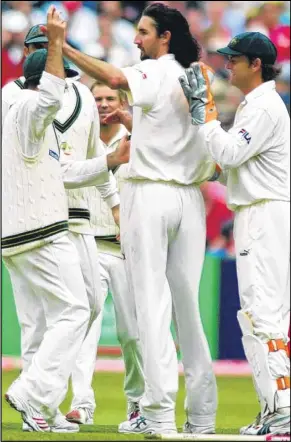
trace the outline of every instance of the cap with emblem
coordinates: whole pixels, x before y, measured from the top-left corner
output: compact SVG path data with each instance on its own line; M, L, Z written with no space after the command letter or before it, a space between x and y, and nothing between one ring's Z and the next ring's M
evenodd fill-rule
M36 80L40 78L42 74L45 69L45 66L47 58L47 49L40 49L35 51L26 57L23 67L23 74L26 80L27 81ZM74 77L78 75L78 72L72 69L71 68L68 61L64 57L63 59L64 65L64 69L67 77Z
M46 35L41 31L41 26L43 25L36 25L31 28L30 29L27 34L24 41L25 44L38 43L48 43L48 39Z
M253 57L257 57L261 59L264 64L274 65L277 57L277 50L275 46L269 38L263 34L259 32L246 32L236 36L229 42L228 46L217 50L218 53L229 56L238 56L243 55Z

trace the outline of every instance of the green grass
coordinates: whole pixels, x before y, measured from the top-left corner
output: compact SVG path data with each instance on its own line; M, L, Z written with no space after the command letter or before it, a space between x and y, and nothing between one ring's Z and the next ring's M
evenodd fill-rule
M80 433L65 435L61 434L25 433L21 431L21 418L19 413L14 410L2 399L2 441L14 441L77 440L90 440L94 441L115 440L119 441L136 440L144 440L144 436L122 435L117 433L117 425L125 419L126 402L123 392L123 375L112 373L95 373L93 383L97 406L95 411L94 420L95 426L80 426ZM218 433L238 433L239 427L252 421L258 411L258 406L250 377L217 377L218 386L219 402L216 425ZM176 416L178 429L182 427L185 417L183 409L184 393L184 378L180 376L180 387L177 399ZM2 372L2 394L6 392L9 386L18 374L17 370L10 372ZM60 409L65 413L69 411L71 396L70 390Z

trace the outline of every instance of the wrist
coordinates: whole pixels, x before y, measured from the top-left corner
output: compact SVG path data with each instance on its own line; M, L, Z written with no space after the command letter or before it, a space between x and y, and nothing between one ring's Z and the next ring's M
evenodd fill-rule
M111 170L115 168L121 164L117 161L117 160L115 152L113 152L107 155L107 165L109 170Z
M51 40L49 40L48 45L48 47L53 47L58 46L62 47L63 45L63 39L61 38L55 38Z

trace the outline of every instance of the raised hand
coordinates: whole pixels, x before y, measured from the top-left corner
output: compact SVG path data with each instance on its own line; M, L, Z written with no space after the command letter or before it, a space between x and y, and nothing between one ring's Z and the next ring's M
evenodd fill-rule
M107 124L123 124L129 132L132 132L132 116L130 112L119 109L116 109L116 110L107 115L102 119L102 123Z
M49 42L59 42L63 43L65 40L66 31L67 23L62 19L60 14L56 9L55 5L51 5L48 10L47 15L47 22L46 26L42 25L41 28L42 32L43 32L47 35Z

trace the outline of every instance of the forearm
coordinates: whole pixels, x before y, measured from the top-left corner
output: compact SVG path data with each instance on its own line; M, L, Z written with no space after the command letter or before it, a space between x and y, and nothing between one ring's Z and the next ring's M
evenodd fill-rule
M118 89L120 88L126 90L128 89L128 84L126 78L120 69L110 64L87 55L73 48L69 45L66 42L63 46L63 52L68 59L69 59L84 72L91 77L96 79L105 83L109 86L114 89Z
M109 170L114 169L122 163L116 155L114 151L112 154L99 156L99 157L82 161L69 161L61 162L62 174L64 185L66 189L74 189L84 187L97 186L101 186L110 181Z
M241 164L249 159L248 150L238 138L237 136L227 132L220 127L220 123L217 121L213 121L213 122L201 125L199 131L199 136L203 136L205 140L208 151L214 160L222 169L235 168L239 167Z
M47 60L46 59L45 71L53 75L62 79L65 79L64 64L63 66L62 48L63 42L60 40L49 41L48 47Z
M61 162L62 174L64 185L66 189L73 189L85 187L96 186L101 185L109 181L109 172L107 166L106 157L104 154L103 156L89 160L79 161L71 161Z

